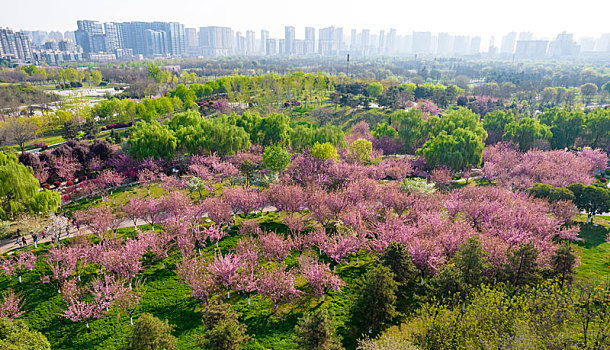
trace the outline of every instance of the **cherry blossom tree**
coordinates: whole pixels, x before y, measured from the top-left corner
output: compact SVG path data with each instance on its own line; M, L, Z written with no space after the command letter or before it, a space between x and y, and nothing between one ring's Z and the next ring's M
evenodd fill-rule
M192 289L193 297L197 298L207 305L211 294L216 290L216 284L214 278L207 270L204 261L199 258L187 258L177 264L177 268L176 272L179 277L181 282L189 285Z
M205 209L209 218L218 225L222 225L230 221L233 214L229 206L222 198L216 197L211 197L205 199L202 205Z
M143 218L146 222L152 226L152 231L155 231L155 227L154 225L159 223L161 219L163 213L161 203L159 199L152 197L148 197L144 199L143 213Z
M60 179L68 180L74 178L74 174L82 168L81 164L72 156L59 156L54 160L53 165L55 172Z
M139 233L138 238L147 243L144 244L148 247L149 252L153 255L154 258L160 260L162 264L162 268L166 268L163 260L166 256L171 246L172 240L172 235L166 232L161 233L157 234L153 232L149 232L145 234Z
M88 227L91 232L100 238L104 238L106 232L114 226L116 225L117 216L115 215L110 207L105 205L98 206L92 206L86 209L81 210L74 213L75 219L80 223Z
M527 189L537 182L557 187L562 187L574 183L582 183L588 185L594 182L593 173L603 167L604 160L609 158L599 151L586 150L578 154L564 150L542 151L535 150L522 153L507 144L500 143L493 146L486 147L483 157L483 173L487 178L495 181L506 187L521 189Z
M114 297L113 303L118 306L121 311L125 312L129 315L130 319L130 324L133 325L133 315L139 304L145 292L141 278L134 282L133 288L126 288L122 286L119 287Z
M277 208L278 211L291 215L304 209L306 202L306 195L304 190L300 186L290 185L272 184L266 193L267 199L269 203Z
M150 188L153 183L157 181L159 177L157 169L147 169L146 168L139 170L137 174L138 180L138 182L145 186L147 189L148 195L150 195Z
M244 216L245 219L248 214L253 212L258 209L262 207L262 198L257 190L253 190L245 189L241 187L231 187L223 189L223 194L225 202L230 206L234 214L240 211Z
M290 239L286 239L282 236L276 232L262 232L258 237L259 242L263 253L269 260L281 262L287 257L290 252L292 248L292 243Z
M54 246L48 250L46 257L46 261L51 271L53 279L55 280L58 293L61 293L61 288L64 283L75 271L79 255L79 251L77 249L58 245L59 246Z
M126 218L130 219L133 223L136 228L138 219L143 218L146 208L146 202L143 198L135 197L130 196L127 202L120 206L120 210Z
M100 173L100 174L96 179L97 183L103 188L106 189L108 188L113 189L120 185L124 181L125 177L115 171L110 169L106 169Z
M208 265L208 270L214 277L218 284L222 284L227 290L227 299L230 299L230 289L235 283L238 276L237 272L243 265L242 260L237 256L231 253L227 253L224 257L221 253L217 253L215 256L213 261Z
M10 288L1 294L3 299L0 305L0 318L7 317L5 318L14 319L18 317L24 313L22 310L24 300L23 296L17 294Z
M322 238L317 243L322 252L337 264L344 262L346 257L353 253L357 253L361 246L360 240L356 237L348 235L335 234L320 236ZM336 264L334 268L336 271Z
M291 268L287 270L285 265L282 262L279 266L267 269L262 269L258 275L257 288L257 292L262 296L271 300L274 306L274 311L276 315L278 313L279 303L291 301L294 297L302 292L295 288L294 283L296 277L294 272Z
M251 237L246 237L239 240L235 246L234 250L236 255L239 256L243 263L242 267L238 272L238 276L235 285L235 289L241 292L247 293L248 297L248 305L250 305L250 297L252 292L256 291L257 282L256 273L259 268L259 260L260 256L258 247L255 240Z
M299 270L304 276L312 287L315 295L322 298L324 302L326 288L341 292L340 287L346 284L338 277L338 276L331 271L328 264L321 263L315 258L304 256L299 257Z

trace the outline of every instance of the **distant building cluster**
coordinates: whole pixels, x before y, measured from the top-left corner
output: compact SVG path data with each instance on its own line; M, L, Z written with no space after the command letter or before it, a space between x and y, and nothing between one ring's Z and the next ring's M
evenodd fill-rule
M304 37L297 38L295 26L285 26L283 38L271 38L268 30L261 30L259 34L251 30L235 31L229 27L212 26L188 28L177 22L115 22L103 23L91 20L78 20L76 31L61 32L27 31L14 32L9 29L0 29L0 57L27 63L45 62L49 64L61 64L65 62L84 60L97 62L121 59L128 60L148 58L252 56L342 56L348 54L354 57L397 56L412 57L480 57L519 60L590 58L610 58L610 34L605 34L598 38L579 38L577 42L570 33L563 32L553 40L536 38L530 32L511 32L502 37L500 45L496 47L495 37L490 37L488 49L483 49L481 36L454 35L447 33L416 32L400 36L395 29L384 30L374 33L367 29L358 30L353 29L348 33L339 27L315 28L305 26Z

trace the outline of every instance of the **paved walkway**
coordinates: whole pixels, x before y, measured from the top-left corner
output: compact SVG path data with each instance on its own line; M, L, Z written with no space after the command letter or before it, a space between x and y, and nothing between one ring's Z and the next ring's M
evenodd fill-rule
M60 240L63 240L67 238L73 237L78 234L91 234L91 231L83 227L81 227L80 231L77 231L75 226L70 225L70 236L67 235L65 231L65 218L59 231L61 231ZM16 243L16 238L10 238L8 239L4 239L0 241L0 254L3 254L19 248L24 247ZM46 234L43 240L39 233L38 244L42 243L53 242L53 232L51 232ZM118 228L125 228L134 227L133 220L127 219L122 221ZM34 246L33 239L29 233L25 236L27 241L27 246ZM268 206L263 209L263 212L273 212L277 210L274 206ZM136 225L139 226L147 224L144 220L137 219ZM204 212L203 217L208 216Z

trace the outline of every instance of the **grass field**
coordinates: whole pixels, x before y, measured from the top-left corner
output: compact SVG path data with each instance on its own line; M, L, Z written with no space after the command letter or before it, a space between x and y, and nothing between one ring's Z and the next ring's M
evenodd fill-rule
M355 257L337 267L337 273L346 284L342 289L343 293L328 292L325 302L311 296L311 289L303 278L297 279L297 287L305 292L291 303L280 306L279 315L274 314L272 303L259 297L253 297L249 306L247 296L233 291L228 301L241 316L240 321L246 325L253 339L243 348L248 349L297 349L293 330L297 321L305 312L318 307L327 307L334 312L339 334L344 339L344 345L350 349L354 349L357 336L348 332L351 327L351 317L349 311L353 304L356 285L372 261L372 256L360 251L358 264ZM22 318L34 329L41 331L49 340L54 349L115 349L126 345L126 339L131 329L128 315L119 313L115 310L105 317L89 322L91 328L86 328L84 323L75 323L60 316L65 303L52 285L39 283L40 277L51 273L44 263L40 262L35 270L24 274L23 283L18 283L17 278L0 277L0 290L12 288L26 297L25 307L26 313ZM182 285L174 272L176 265L182 258L180 253L174 249L165 260L166 269L162 268L160 261L151 261L150 255L144 262L144 270L139 276L145 280L145 294L134 315L134 320L144 312L148 312L175 325L174 335L178 338L178 349L193 349L196 345L194 335L204 332L201 323L203 306L196 300L190 297L190 287ZM610 227L609 218L596 217L594 222L600 226L582 224L586 217L580 216L576 219L581 225L582 242L575 244L581 262L576 269L576 279L582 281L604 281L610 276L610 245L605 241ZM260 220L262 228L286 233L287 228L281 223L278 213L266 213L263 219L258 215L249 215ZM118 204L125 202L130 194L144 196L147 191L143 186L115 191L112 196ZM222 253L229 252L240 238L235 225L229 236L220 241L219 248ZM82 281L89 281L101 275L95 267L89 267L82 272ZM66 210L78 210L93 204L89 200L67 206ZM408 316L413 309L414 303L398 306L404 316L396 321ZM209 244L201 253L210 258L214 256L216 248L215 244ZM136 231L132 228L119 229L118 236L134 237ZM290 268L297 265L297 253L293 252L285 261ZM165 190L156 185L151 187L151 195L158 196ZM36 255L42 253L50 244L46 243L35 250ZM226 298L226 291L218 291L215 296ZM141 230L150 230L150 225L143 225Z
M584 240L576 244L580 259L580 263L575 270L575 277L580 280L587 281L596 281L600 282L610 280L610 245L606 240L610 230L610 222L608 217L596 216L594 220L595 225L590 224L586 225L584 223L586 219L586 215L579 215L577 221L581 223L580 237Z
M34 329L38 330L47 336L53 348L62 349L114 349L124 345L131 328L128 314L120 315L115 311L102 318L89 322L90 328L86 328L84 323L75 323L59 316L64 304L60 295L51 285L38 283L42 274L49 274L49 269L40 262L35 270L24 275L23 283L19 284L16 277L10 280L5 277L0 278L0 290L5 290L10 287L26 296L25 315L21 317ZM145 260L145 269L141 276L145 281L145 294L134 316L135 320L142 312L149 312L177 326L173 334L179 339L178 349L192 349L196 343L193 334L202 333L203 329L201 324L202 306L197 300L189 297L190 287L181 284L173 271L182 256L175 249L165 260L166 269L162 268L159 261ZM311 297L309 287L304 279L298 279L296 285L305 292L290 304L281 305L278 315L274 314L272 303L259 297L253 297L249 306L247 296L233 291L229 300L235 310L243 315L239 318L248 328L248 333L254 337L245 349L297 349L293 336L293 329L298 319L305 312L321 305L319 299ZM335 312L338 330L353 347L355 340L346 333L349 323L349 310L352 304L354 285L370 263L370 256L361 252L358 265L353 257L348 263L337 266L337 272L347 285L343 293L328 292L324 304ZM261 226L269 230L285 231L285 226L277 224L278 214L269 212L261 221ZM231 235L220 241L219 248L225 254L240 238L234 227ZM97 269L90 268L82 272L82 281L88 281L100 275ZM212 258L216 248L214 244L209 244L201 253ZM132 237L136 232L131 228L119 230L119 236ZM288 266L295 266L297 262L295 252L285 260ZM39 253L46 247L42 246L35 253ZM220 297L227 292L217 292ZM145 231L150 226L141 226Z

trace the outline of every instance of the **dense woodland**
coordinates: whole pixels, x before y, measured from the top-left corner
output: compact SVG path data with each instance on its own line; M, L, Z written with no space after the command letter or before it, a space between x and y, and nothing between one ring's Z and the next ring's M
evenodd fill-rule
M1 342L17 343L19 348L248 349L409 349L565 348L606 349L610 347L610 287L607 283L610 270L610 192L608 188L610 139L609 78L607 66L508 64L459 60L350 62L349 77L337 61L182 61L180 73L162 69L164 62L54 71L30 67L1 71L0 79L6 82L36 81L40 90L74 82L125 88L124 93L87 107L75 99L63 99L56 110L34 115L11 111L3 115L0 162L0 226L7 237L19 232L66 232L65 219L48 212L59 211L71 219L71 237L16 249L1 257ZM67 142L49 147L40 140L54 136Z

